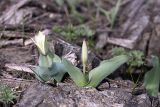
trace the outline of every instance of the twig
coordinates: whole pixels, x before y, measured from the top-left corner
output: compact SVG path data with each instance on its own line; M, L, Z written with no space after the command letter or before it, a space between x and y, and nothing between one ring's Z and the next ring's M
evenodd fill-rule
M5 46L14 45L21 45L22 47L23 43L23 39L15 39L13 40L0 40L0 48Z
M24 45L26 46L32 44L34 42L30 39L28 39L24 41Z
M12 81L25 82L33 82L33 80L30 80L18 78L3 78L0 80L5 81Z
M7 30L9 31L0 31L0 34L1 38L29 38L29 36L35 35L32 33L28 33L17 31L11 31ZM25 36L22 36L23 35Z
M108 38L107 41L108 43L120 46L130 49L133 49L134 47L134 45L135 41L133 40L127 39L115 38L111 37L113 38Z
M49 13L45 13L41 15L32 19L33 20L29 20L26 24L28 25L35 21L40 20L38 19L45 18L47 16L48 16Z
M33 68L34 70L35 66L31 65L19 65L15 64L11 63L13 64L5 64L5 67L12 70L22 71L30 73L34 74L32 73L35 73L30 69Z

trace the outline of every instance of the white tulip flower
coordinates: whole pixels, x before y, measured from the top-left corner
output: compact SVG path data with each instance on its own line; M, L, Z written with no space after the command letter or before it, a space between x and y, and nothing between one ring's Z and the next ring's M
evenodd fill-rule
M34 43L35 43L39 50L43 55L46 55L48 51L47 40L44 34L40 31L39 31L38 35L36 35L34 39L32 39Z

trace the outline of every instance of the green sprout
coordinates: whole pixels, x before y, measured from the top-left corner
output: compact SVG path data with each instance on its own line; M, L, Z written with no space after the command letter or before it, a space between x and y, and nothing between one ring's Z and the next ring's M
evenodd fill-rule
M68 25L63 27L57 26L53 27L53 31L57 33L58 33L64 37L69 41L72 41L77 39L78 37L83 36L87 36L89 39L91 37L96 33L87 26L83 25L78 26L74 26L71 24Z
M121 0L117 0L119 1L115 4L117 5L110 10L108 11L104 10L106 9L100 8L98 9L105 15L111 26L111 29L114 27L117 16L120 8L121 2Z
M136 51L138 50L129 52L129 55L131 58L128 63L128 65L130 65L132 67L139 67L143 65L144 63L143 58L144 60L144 53L143 53L140 51Z
M125 49L120 47L117 47L112 49L112 54L115 56L120 55L127 54L126 50Z
M5 107L7 107L10 103L14 103L13 100L14 99L16 98L15 92L9 87L5 85L0 84L0 101L4 103Z

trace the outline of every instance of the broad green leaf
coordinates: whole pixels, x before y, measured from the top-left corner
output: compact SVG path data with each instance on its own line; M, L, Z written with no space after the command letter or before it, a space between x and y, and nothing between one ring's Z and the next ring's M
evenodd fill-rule
M34 72L36 76L36 78L42 82L45 82L50 81L51 77L55 75L57 72L55 73L50 71L48 68L44 67L37 66L35 71Z
M102 61L100 65L96 68L95 68L89 72L89 84L87 86L97 87L102 80L106 77L112 73L123 64L127 62L129 59L130 58L126 55L120 55L118 56L117 56L111 59Z
M64 76L64 74L67 72L61 71L56 75L55 74L54 78L57 82L61 82Z
M51 67L53 62L59 62L60 63L61 62L61 58L55 54L52 54L50 51L50 49L47 55L40 54L39 59L39 66L44 67Z
M59 62L60 64L61 60L61 59L58 55L54 54L54 56L52 60L54 61L52 62Z
M49 67L51 68L37 66L36 70L34 71L36 75L37 79L38 79L43 82L46 82L52 80L50 79L54 79L58 82L60 82L62 79L65 73L66 73L64 67L62 63L55 62L57 63L53 62L52 67Z
M150 71L145 74L144 80L144 84L147 91L149 95L156 97L157 97L159 89L160 79L160 67L159 58L157 56L153 56L152 62L153 66L153 67Z
M61 81L63 77L66 72L66 69L62 63L59 63L57 62L53 64L52 68L52 72L56 72L58 73L54 75L53 78L58 82L60 82Z
M35 74L36 78L42 82L46 82L37 74L39 72L37 72L39 68L39 66L37 66L33 68L30 68L33 72Z
M52 66L53 60L52 62L53 58L51 55L44 55L40 54L39 58L38 63L40 67L47 67L48 68Z
M68 73L76 84L76 85L84 87L82 86L85 86L88 82L87 77L82 73L80 69L71 64L70 62L65 59L62 59L62 61L66 69L66 73L67 71Z

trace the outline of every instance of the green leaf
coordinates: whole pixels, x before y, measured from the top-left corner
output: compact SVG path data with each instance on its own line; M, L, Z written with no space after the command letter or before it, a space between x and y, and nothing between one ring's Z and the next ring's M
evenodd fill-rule
M123 48L114 48L112 49L112 53L114 56L121 55L127 55L131 58L130 59L127 63L130 67L139 67L143 65L144 63L143 59L144 61L144 53L140 51L136 50L131 51L127 51Z
M54 56L52 60L54 61L52 62L60 62L58 63L62 62L60 57L58 55L54 54Z
M39 66L43 67L47 67L47 68L52 66L52 63L55 62L61 62L61 58L55 54L51 53L50 49L47 55L40 54L39 59L39 63L38 61L39 65Z
M65 73L65 69L62 63L54 62L53 62L52 66L50 68L37 66L35 71L33 72L36 74L36 78L43 82L46 82L54 79L58 82L60 82L61 81L63 77L66 72Z
M54 78L57 82L61 82L64 76L64 75L66 72L65 73L62 69L58 74L54 76Z
M53 57L49 54L50 55L46 55L40 54L39 58L38 63L40 67L47 67L47 68L52 66L53 61Z
M95 33L94 31L87 26L85 25L74 26L71 24L69 24L69 25L61 27L59 26L54 26L53 29L54 32L58 33L64 37L68 40L71 41L77 39L79 37L84 36L88 37L88 38L93 36Z
M143 65L144 63L143 58L144 60L144 53L140 51L134 50L136 51L132 51L127 54L129 55L131 59L128 61L128 65L130 65L132 67L139 67Z
M11 87L10 89L10 87L6 85L0 84L0 102L2 102L6 104L7 105L11 104L9 103L15 103L13 101L16 97L15 93L12 89Z
M66 67L65 69L64 64L60 63L58 63L56 62L52 68L52 72L59 72L56 74L55 75L53 78L58 82L60 82L61 81L63 77L66 72Z
M41 67L37 66L35 72L36 78L42 82L46 82L51 80L53 76L57 74L57 72L51 72L51 70L50 69L45 67Z
M89 72L89 84L87 86L97 87L102 80L106 77L112 73L123 64L127 62L129 59L130 58L126 55L120 55L113 58L108 60L105 60L102 62L101 63L98 67L94 69Z
M77 86L82 86L82 87L86 85L88 82L87 76L86 76L82 73L80 69L71 64L70 62L65 59L62 59L62 61L66 69L66 73L67 71L68 73L71 77L74 82L75 82Z
M128 52L127 53L125 49L120 47L117 47L112 49L112 54L115 56L122 55L126 55Z
M157 97L158 95L160 80L160 67L159 58L157 56L153 56L152 62L153 66L153 67L150 71L145 74L144 80L144 84L147 91L150 96L152 96Z

